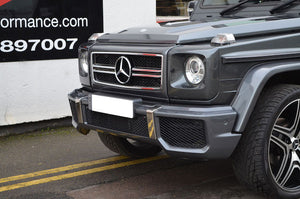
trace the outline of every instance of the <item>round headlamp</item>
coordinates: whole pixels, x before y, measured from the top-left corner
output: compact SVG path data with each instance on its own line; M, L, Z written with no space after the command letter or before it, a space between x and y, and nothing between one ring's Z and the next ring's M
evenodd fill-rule
M88 51L81 51L79 55L79 63L80 69L83 73L88 74Z
M191 56L193 57L188 58L186 62L185 67L186 77L188 81L192 84L196 85L200 83L204 78L205 72L205 67L203 62L200 58L196 56Z

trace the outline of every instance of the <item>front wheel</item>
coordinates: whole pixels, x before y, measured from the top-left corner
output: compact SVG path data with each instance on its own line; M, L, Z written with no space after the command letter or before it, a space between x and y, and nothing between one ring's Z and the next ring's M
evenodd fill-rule
M296 85L278 85L264 91L257 104L239 144L233 155L233 165L234 171L237 177L242 183L255 190L273 198L300 198L300 146L299 142L300 138L300 86Z
M122 155L133 157L144 157L153 156L157 154L161 151L161 147L151 144L139 141L121 137L115 136L110 134L102 133L98 133L99 136L104 145L112 151Z

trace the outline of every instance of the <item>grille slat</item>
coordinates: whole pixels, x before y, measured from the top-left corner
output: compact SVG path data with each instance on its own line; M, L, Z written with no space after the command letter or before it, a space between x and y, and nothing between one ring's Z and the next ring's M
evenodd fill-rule
M204 123L202 120L185 119L179 118L173 118L161 117L159 118L160 126L160 130L161 136L165 142L172 146L179 147L196 149L197 148L202 148L206 146L207 144L205 132Z
M147 72L151 73L149 72L154 73L161 73L161 70L150 69L149 67L149 69L142 67L144 68L135 68L131 69L134 71Z
M111 74L115 75L113 74L115 74L114 71L100 70L96 70L93 72L98 73Z
M157 78L161 78L161 75L157 75L143 74L133 73L132 76L140 77L144 77Z
M145 88L160 89L162 82L162 55L156 54L128 53L130 54L122 53L109 53L93 52L92 55L92 65L93 79L95 83L109 85L113 86L130 88L139 89ZM130 61L132 69L132 74L130 78L130 81L125 84L121 84L116 80L115 73L115 64L118 59L123 56L124 56Z
M98 65L100 66L95 66L93 67L95 71L96 68L96 70L101 69L109 69L114 70L115 68L116 67L112 66Z

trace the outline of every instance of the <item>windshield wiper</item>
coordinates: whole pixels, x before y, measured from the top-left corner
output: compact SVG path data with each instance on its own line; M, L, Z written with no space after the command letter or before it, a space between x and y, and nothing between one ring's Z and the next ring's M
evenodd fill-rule
M251 0L245 0L243 1L242 1L237 4L235 4L225 9L220 12L220 15L223 16L227 13L229 13L236 10L238 8L242 5L250 1Z
M284 2L283 3L276 6L269 11L272 15L273 14L284 9L285 8L291 5L295 2L299 0L289 0Z

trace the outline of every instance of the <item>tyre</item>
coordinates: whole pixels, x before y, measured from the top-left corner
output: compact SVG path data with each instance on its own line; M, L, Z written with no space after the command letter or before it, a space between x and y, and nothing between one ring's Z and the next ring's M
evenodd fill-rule
M161 151L161 147L151 144L139 141L116 136L110 134L102 133L98 133L99 136L104 145L112 151L118 153L118 154L133 157L144 157L153 156L157 154Z
M300 118L300 86L296 85L278 85L266 89L262 94L256 106L238 146L232 156L233 169L239 181L254 190L263 193L271 198L300 198L300 147L299 143L300 137L300 126L299 122Z

